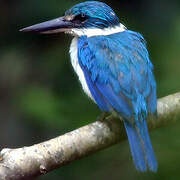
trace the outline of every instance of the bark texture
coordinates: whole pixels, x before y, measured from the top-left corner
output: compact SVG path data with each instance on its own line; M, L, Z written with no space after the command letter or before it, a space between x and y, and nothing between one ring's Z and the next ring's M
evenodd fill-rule
M32 146L13 149L3 149L0 153L0 180L10 180L31 179L34 177L47 173L52 170L62 166L77 159L81 158L97 151L103 149L119 142L125 139L126 137L125 131L122 122L118 119L114 119L113 117L109 117L104 120L92 123L53 139ZM150 130L154 129L175 121L180 113L180 92L175 94L167 96L158 100L157 117L148 120L148 126Z

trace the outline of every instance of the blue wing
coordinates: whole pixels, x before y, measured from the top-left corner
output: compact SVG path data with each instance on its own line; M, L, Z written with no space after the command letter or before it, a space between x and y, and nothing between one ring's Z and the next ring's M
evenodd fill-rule
M125 119L124 123L128 137L132 155L137 169L144 171L146 170L147 166L153 171L157 170L157 165L150 141L147 128L146 122L145 120L149 112L151 114L156 113L156 85L152 71L153 67L149 59L149 57L145 42L142 36L138 33L128 30L123 32L106 36L97 36L88 38L84 35L78 39L78 57L79 63L84 73L86 81L91 93L101 110L106 111L116 111Z
M149 59L149 57L144 40L140 34L130 31L126 31L108 36L99 36L88 38L84 36L78 39L78 53L79 63L85 75L88 84L90 89L95 88L96 90L93 94L95 97L95 94L102 94L104 98L103 102L104 106L98 104L101 109L107 111L107 109L111 110L113 109L121 113L122 116L129 118L135 113L139 113L139 109L135 109L138 103L142 104L140 105L141 110L146 111L153 114L156 110L156 86L154 78L152 71L153 67ZM142 98L147 104L147 108L142 103Z

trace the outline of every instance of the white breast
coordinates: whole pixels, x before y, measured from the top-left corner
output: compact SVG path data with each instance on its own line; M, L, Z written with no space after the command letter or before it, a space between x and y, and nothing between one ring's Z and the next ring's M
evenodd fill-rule
M72 41L70 46L70 50L69 53L70 51L71 62L74 69L78 76L81 83L83 89L86 94L94 101L93 97L90 91L86 82L86 80L83 72L79 64L78 59L77 42L78 38L76 37L74 37Z

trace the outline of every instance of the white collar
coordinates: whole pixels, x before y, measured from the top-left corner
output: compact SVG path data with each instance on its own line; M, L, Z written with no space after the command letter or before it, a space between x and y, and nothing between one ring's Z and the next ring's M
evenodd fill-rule
M106 36L106 35L110 35L116 33L122 32L126 30L127 29L124 25L120 23L120 24L113 27L103 28L105 29L93 28L84 28L80 29L76 28L70 30L72 31L66 32L71 34L72 34L72 35L80 37L80 36L84 36L84 35L88 37L103 35Z

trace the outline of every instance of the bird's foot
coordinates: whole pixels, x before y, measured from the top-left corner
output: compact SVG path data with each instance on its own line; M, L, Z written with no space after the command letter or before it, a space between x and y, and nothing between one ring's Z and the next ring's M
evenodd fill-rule
M108 117L109 113L105 112L102 112L97 118L98 121L103 121Z
M106 117L107 120L116 119L118 119L123 120L123 119L119 114L114 111Z
M109 112L103 112L97 117L97 121L101 121L114 119L118 119L123 120L123 119L120 115L115 112L107 113Z

